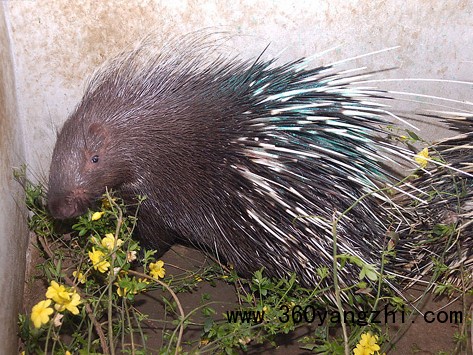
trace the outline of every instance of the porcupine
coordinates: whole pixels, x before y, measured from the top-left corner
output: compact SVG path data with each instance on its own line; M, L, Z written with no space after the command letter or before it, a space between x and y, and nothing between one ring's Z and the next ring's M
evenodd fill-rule
M140 46L116 57L93 76L80 103L61 129L53 152L48 193L48 208L54 218L65 219L83 214L104 191L106 187L116 189L127 203L134 203L136 194L147 196L139 211L138 236L145 246L156 248L163 254L175 241L185 241L213 254L234 267L240 275L246 276L263 267L269 276L285 276L295 271L302 286L311 286L320 281L316 268L333 265L333 220L354 204L337 225L337 253L357 256L365 263L379 266L381 253L388 241L387 233L404 219L388 195L377 189L384 186L395 186L399 177L387 164L393 157L410 164L413 153L392 143L384 134L388 119L396 116L375 100L389 98L388 92L354 85L367 75L354 70L338 72L335 64L310 69L305 58L277 66L274 60L244 60L217 55L211 41L190 36L166 47L157 55L152 41L144 41ZM394 263L387 266L387 271L396 274L403 273L402 265L411 262L410 245L399 243ZM339 271L341 286L352 285L359 275L359 267L349 263ZM329 277L322 285L333 286Z

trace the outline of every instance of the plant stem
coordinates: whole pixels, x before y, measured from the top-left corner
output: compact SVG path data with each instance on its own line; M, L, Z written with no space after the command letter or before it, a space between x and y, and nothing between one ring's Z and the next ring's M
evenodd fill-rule
M338 222L340 217L335 220L335 213L334 214L334 221L332 225L333 249L333 279L335 292L336 304L341 317L343 316L344 310L341 301L340 290L340 286L338 280L338 272L337 249L337 228ZM342 321L341 323L344 340L344 345L345 355L349 355L350 351L348 341L348 336L345 322Z

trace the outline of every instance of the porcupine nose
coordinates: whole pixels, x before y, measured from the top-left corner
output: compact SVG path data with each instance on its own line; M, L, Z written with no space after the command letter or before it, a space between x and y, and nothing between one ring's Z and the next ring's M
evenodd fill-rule
M73 218L79 216L83 214L87 211L88 204L82 203L81 199L77 198L71 198L71 195L63 194L59 194L61 195L48 196L48 209L52 217L56 219L68 219Z

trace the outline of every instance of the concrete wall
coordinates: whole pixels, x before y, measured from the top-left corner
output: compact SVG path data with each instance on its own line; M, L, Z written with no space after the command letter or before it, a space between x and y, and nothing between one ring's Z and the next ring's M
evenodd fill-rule
M282 56L284 61L310 55L340 45L338 49L320 59L325 63L397 45L402 47L398 50L357 63L377 68L382 67L401 66L399 71L385 74L389 77L429 77L473 79L471 69L471 38L473 5L468 1L431 2L403 1L321 1L133 1L126 0L104 1L56 1L10 1L6 3L7 13L10 20L17 79L18 96L21 100L19 114L29 131L27 153L28 161L34 171L47 171L50 151L54 141L54 133L80 98L84 80L102 61L153 30L171 37L206 27L217 26L230 31L247 35L235 44L245 56L256 56L270 43L266 56L272 56L287 48ZM457 96L465 89L457 86L440 89L436 94ZM413 84L403 85L403 89L417 89Z
M19 196L18 186L11 182L11 167L25 161L35 176L46 177L56 131L80 99L84 80L104 59L124 48L152 30L170 37L211 26L246 35L233 43L245 57L256 56L271 42L265 56L270 57L287 48L281 56L283 60L291 60L342 45L319 60L321 64L393 46L402 46L398 50L356 61L353 65L366 65L373 68L399 66L400 70L383 74L387 78L418 77L465 80L473 80L472 61L473 5L472 1L293 1L243 1L233 0L211 1L139 1L127 0L105 1L11 1L0 3L0 41L2 46L0 72L1 165L0 178L1 193L0 200L0 299L4 302L11 302L13 307L0 307L0 353L10 354L15 342L14 329L20 296L22 279L26 234L21 212L14 202ZM465 100L470 100L472 93L472 85L405 83L392 85L407 90ZM432 137L443 135L428 126L423 126ZM25 129L22 135L20 128L21 124Z
M21 297L23 290L23 285L25 266L25 254L28 238L24 217L26 213L23 203L24 199L21 187L13 180L12 167L18 167L26 161L24 149L24 135L21 129L21 121L18 114L15 85L14 62L11 54L9 32L6 25L2 3L0 3L0 298L3 304L0 310L0 354L17 354L16 338L17 332L16 325L18 314L21 308Z

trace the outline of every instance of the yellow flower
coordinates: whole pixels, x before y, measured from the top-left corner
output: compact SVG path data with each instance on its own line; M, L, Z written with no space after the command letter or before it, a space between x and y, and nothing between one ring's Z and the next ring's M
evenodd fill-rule
M106 248L111 251L114 249L115 242L115 238L113 234L111 233L107 233L103 239L102 238L101 244ZM119 247L123 244L123 241L121 239L117 239L116 247L118 248Z
M86 278L83 274L82 272L78 271L74 271L72 275L76 278L79 283L84 284L86 282Z
M80 295L75 292L71 292L70 294L70 298L69 300L62 303L56 303L54 307L57 311L61 312L65 310L67 310L73 314L74 315L78 315L79 311L77 307L81 302L80 299Z
M127 288L126 287L122 289L123 288L118 287L117 290L117 294L121 297L125 297L128 292Z
M89 251L89 257L92 263L95 270L97 270L102 273L106 272L110 265L111 264L107 261L103 259L105 259L105 255L102 251L98 250L96 250L93 246L92 251Z
M109 199L106 197L105 196L102 200L102 209L110 209L111 205ZM116 198L114 198L110 199L114 202L116 201Z
M164 262L160 260L155 263L150 263L149 265L150 271L150 275L155 278L164 278L165 274L165 269L163 268L164 264Z
M138 282L140 283L144 283L149 285L150 284L150 280L147 278L138 278Z
M94 212L92 215L91 220L94 221L98 220L102 217L105 212Z
M417 154L414 158L421 168L425 168L426 167L428 163L430 158L428 150L428 148L424 148L422 151Z
M64 285L60 285L55 281L51 281L50 285L47 290L46 295L46 297L53 300L54 302L62 304L63 302L67 302L70 300L70 296Z
M370 334L372 333L365 333L361 335L361 338L359 342L353 352L354 354L355 355L372 355L379 351L380 347L377 343L378 337L375 335Z
M75 315L79 313L77 306L81 303L80 301L80 297L75 290L71 291L67 290L64 285L59 285L56 281L51 281L51 286L49 286L46 293L46 297L53 300L56 304L55 303L54 307L57 311L61 312L67 309L70 312Z
M33 323L35 328L40 328L42 324L45 324L49 322L49 318L52 313L54 312L52 308L50 307L51 303L50 299L46 300L41 301L34 306L33 306L31 315L31 319Z
M67 351L66 350L65 355L72 355L71 352Z

